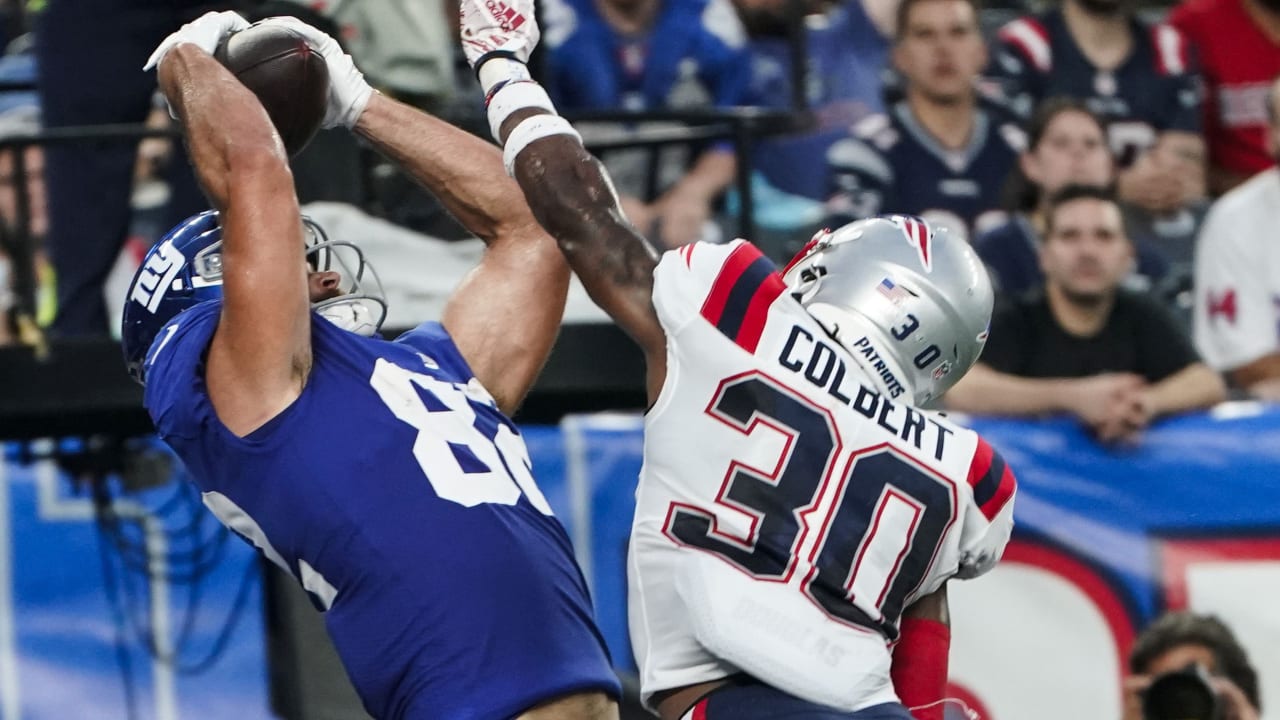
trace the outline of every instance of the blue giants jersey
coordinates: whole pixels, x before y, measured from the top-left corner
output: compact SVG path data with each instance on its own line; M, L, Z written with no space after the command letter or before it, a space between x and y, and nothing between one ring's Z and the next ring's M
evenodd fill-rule
M1158 132L1171 130L1200 133L1200 84L1188 61L1187 44L1179 31L1167 24L1146 25L1136 20L1131 21L1133 48L1128 58L1115 70L1100 70L1087 59L1070 33L1061 11L1057 9L1017 19L1000 28L989 72L1013 105L1028 114L1038 102L1058 95L1080 98L1096 113L1109 121L1108 132L1113 152L1124 165L1153 143Z
M981 104L976 109L969 144L959 149L944 148L915 118L905 101L900 101L885 114L870 116L855 126L851 135L833 145L827 155L834 187L828 203L830 227L885 213L915 214L969 237L1003 221L1006 215L999 207L1004 182L1025 142L1025 135L1014 119L997 107Z
M163 439L179 454L202 490L206 505L226 524L299 580L325 614L327 629L368 711L380 719L499 720L564 693L590 689L620 692L603 642L594 625L590 599L566 534L532 481L526 448L518 432L476 380L443 327L429 322L392 342L350 334L312 315L313 369L298 400L245 439L234 436L217 418L204 386L203 357L219 318L221 302L211 301L180 314L161 332L148 357L146 404Z

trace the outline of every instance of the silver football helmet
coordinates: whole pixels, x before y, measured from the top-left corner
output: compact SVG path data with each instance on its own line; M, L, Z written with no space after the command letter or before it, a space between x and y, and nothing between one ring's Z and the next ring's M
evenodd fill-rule
M974 365L986 342L993 304L993 290L984 265L963 238L911 216L893 215L856 221L833 231L821 230L784 270L784 281L811 315L872 373L880 378L890 397L904 396L920 406L938 398Z

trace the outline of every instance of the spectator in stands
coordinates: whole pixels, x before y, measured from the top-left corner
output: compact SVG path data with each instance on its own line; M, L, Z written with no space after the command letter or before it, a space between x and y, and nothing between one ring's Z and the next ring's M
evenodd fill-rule
M804 96L812 123L801 132L763 139L756 147L755 166L769 185L785 193L825 202L832 184L824 162L828 148L848 133L848 129L864 118L884 111L882 96L882 74L888 62L899 0L844 0L827 9L814 8L804 19L804 46L807 56ZM793 96L791 44L788 16L789 2L773 0L736 0L736 4L751 37L752 75L752 103L782 110L792 107Z
M1219 717L1225 720L1260 720L1261 706L1257 673L1244 649L1228 626L1215 616L1183 612L1169 612L1152 623L1136 639L1129 655L1129 676L1125 682L1125 712L1122 720L1143 720L1142 707L1143 694L1155 678L1167 673L1185 670L1197 664L1209 677L1219 705Z
M1118 204L1110 192L1100 187L1066 186L1051 201L1046 214L1046 234L1039 253L1046 283L1043 294L1021 298L994 313L988 343L977 365L944 398L949 408L976 413L1031 415L1066 412L1077 416L1103 442L1132 439L1157 416L1212 405L1225 397L1221 378L1200 361L1184 332L1163 307L1143 295L1119 287L1132 264L1133 248L1125 233Z
M1280 169L1270 168L1225 195L1211 208L1201 232L1195 260L1195 289L1194 334L1196 345L1211 366L1225 373L1232 385L1265 399L1280 400L1280 249L1275 240L1280 221ZM1280 77L1270 85L1268 148L1273 157L1280 157Z
M1084 99L1092 110L1108 121L1111 147L1121 165L1118 185L1121 200L1151 212L1168 215L1185 209L1204 196L1204 144L1200 134L1198 79L1189 64L1186 44L1180 32L1166 24L1147 25L1137 20L1126 0L1063 0L1060 7L1041 14L1022 17L1001 27L990 71L1014 106L1027 113L1045 98L1062 95Z
M23 272L32 273L25 279L38 283L40 274L46 277L48 270L44 247L48 224L43 174L44 164L44 149L38 145L28 145L21 149L21 165L17 160L18 148L0 149L0 345L19 339L18 313L26 315L21 322L34 324L39 315L39 295L33 298L36 306L26 307L21 305L19 295L19 277ZM39 133L40 128L40 111L33 95L25 95L26 102L0 112L0 140ZM19 190L25 192L25 217L19 210ZM29 262L30 267L19 268L15 261Z
M136 0L103 0L96 2L49 0L35 20L35 44L43 118L46 128L143 122L148 115L156 87L154 75L139 71L152 50L168 34L214 5L232 5L204 0L174 0L167 2L140 2ZM114 141L52 145L45 154L49 212L48 244L58 284L57 316L53 328L59 335L107 335L109 331L103 285L127 237L131 215L130 198L135 167L137 141ZM184 159L170 163L169 226L207 206Z
M751 71L744 29L729 0L555 0L544 4L547 90L561 110L630 110L635 111L739 106L746 103ZM686 160L664 152L657 179L652 178L647 149L630 155L634 162L629 169L620 153L605 154L629 219L643 232L673 248L705 237L711 225L712 205L735 179L736 159L730 144L716 144L697 155L690 168ZM603 128L582 127L586 138L618 137L618 126ZM661 195L648 203L648 187L657 186Z
M1010 297L1040 288L1044 282L1039 260L1040 239L1046 227L1045 216L1050 197L1069 184L1111 186L1115 177L1114 161L1106 143L1105 129L1100 119L1078 99L1061 97L1048 99L1038 107L1028 126L1028 148L1020 155L1018 163L1006 186L1006 205L1012 213L1006 222L979 235L974 241L975 250L987 265L997 292ZM1140 239L1135 238L1137 261L1135 272L1126 278L1125 285L1133 289L1146 289L1168 270L1168 264L1158 251Z
M1208 190L1217 197L1255 174L1271 167L1275 163L1267 145L1267 90L1272 79L1280 73L1280 3L1275 0L1185 0L1169 15L1169 22L1183 33L1197 57L1204 83L1203 126L1208 148Z
M852 136L833 144L828 156L835 185L829 204L831 227L883 212L911 213L968 236L1004 220L997 193L1024 144L1024 136L1012 117L1007 117L997 108L980 101L974 85L986 60L986 49L979 30L977 9L973 0L903 0L899 6L896 37L892 53L893 64L904 80L905 97L884 114L866 118L855 127Z

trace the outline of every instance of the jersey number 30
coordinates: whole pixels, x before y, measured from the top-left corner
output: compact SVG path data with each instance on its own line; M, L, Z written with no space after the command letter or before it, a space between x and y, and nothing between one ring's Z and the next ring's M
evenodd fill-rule
M879 631L892 641L906 598L921 584L955 512L953 484L917 465L886 444L853 453L837 474L840 444L833 417L789 389L757 374L725 382L707 413L750 438L763 425L789 437L782 455L772 472L732 462L716 503L753 517L748 536L738 538L718 527L715 512L675 503L665 532L677 542L717 554L749 575L764 581L788 582L794 573L805 538L811 532L819 534L810 554L812 566L800 584L801 591L825 613L838 621Z

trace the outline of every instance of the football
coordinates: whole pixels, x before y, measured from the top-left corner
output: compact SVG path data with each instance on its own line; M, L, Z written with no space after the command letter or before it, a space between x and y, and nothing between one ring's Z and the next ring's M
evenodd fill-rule
M257 24L229 36L215 52L215 57L259 98L281 137L290 157L303 149L319 129L324 116L329 85L328 69L323 59L300 34L286 27Z

